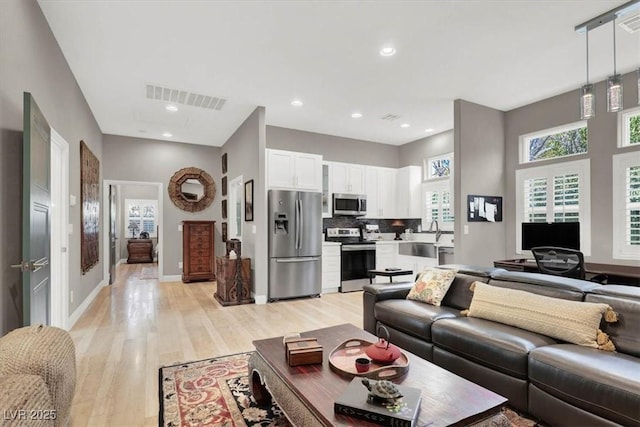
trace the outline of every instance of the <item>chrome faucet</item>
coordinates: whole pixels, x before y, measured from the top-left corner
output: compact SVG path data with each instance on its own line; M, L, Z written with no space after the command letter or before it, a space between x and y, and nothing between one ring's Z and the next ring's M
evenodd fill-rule
M437 243L442 234L441 230L439 228L438 221L436 220L432 220L428 231L431 232L433 232L433 226L435 222L436 231L435 229L436 237L435 242Z

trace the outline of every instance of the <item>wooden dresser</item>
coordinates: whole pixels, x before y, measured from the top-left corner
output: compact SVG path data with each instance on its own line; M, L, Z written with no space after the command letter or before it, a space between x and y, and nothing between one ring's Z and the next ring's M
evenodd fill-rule
M215 270L214 230L215 221L183 221L183 268L182 281L186 283L194 281L214 281L216 277Z
M226 256L216 258L217 272L217 291L214 296L219 303L224 306L241 304L254 303L254 299L251 296L251 262L250 258L241 258L240 272L237 271L239 259L231 259ZM240 278L240 283L235 279Z
M151 239L129 239L127 245L128 256L127 263L148 263L153 262L153 243Z

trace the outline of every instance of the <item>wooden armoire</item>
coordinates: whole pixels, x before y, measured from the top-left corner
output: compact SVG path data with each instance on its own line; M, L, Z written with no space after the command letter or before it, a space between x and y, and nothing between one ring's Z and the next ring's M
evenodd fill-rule
M212 281L216 280L215 267L214 234L215 228L214 229L215 221L183 221L183 268L182 281L186 283L194 281Z

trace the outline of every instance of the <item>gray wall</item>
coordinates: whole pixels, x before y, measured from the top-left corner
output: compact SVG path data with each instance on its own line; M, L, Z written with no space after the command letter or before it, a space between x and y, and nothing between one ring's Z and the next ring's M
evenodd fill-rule
M32 0L0 0L0 50L2 57L0 65L0 243L0 330L2 334L21 325L22 308L21 274L8 266L21 260L21 199L23 108L23 92L31 92L49 123L69 144L70 193L80 199L80 174L79 141L84 140L97 158L102 160L102 134L37 3ZM74 293L74 302L69 305L70 315L77 308L102 280L104 255L100 252L100 261L85 275L81 275L80 260L80 203L69 208L70 221L74 230L69 240L69 291ZM105 170L101 161L101 173Z
M617 126L618 114L606 112L606 90L604 81L596 84L596 116L588 121L588 154L573 157L577 160L586 158L590 159L591 193L591 256L585 258L590 262L638 265L631 260L613 260L612 255L612 237L613 231L612 206L612 154L630 151L640 151L640 147L617 149ZM578 89L507 112L505 132L506 170L506 185L505 212L515 212L515 169L536 166L541 164L519 166L519 136L525 134L561 125L579 121ZM634 71L623 76L624 96L624 107L629 108L637 105L636 75ZM506 252L508 257L516 257L515 237L516 231L515 214L511 214L506 217ZM544 164L549 164L555 161L549 161Z
M267 148L310 153L322 155L325 161L332 161L395 168L400 167L398 159L398 146L375 143L368 141L347 138L278 127L266 126Z
M398 147L399 159L399 167L412 166L423 166L423 160L445 154L450 153L454 151L454 131L450 130L424 138L402 145Z
M216 220L215 250L217 255L223 253L220 231L221 203L220 187L221 167L220 161L221 151L219 147L214 147L111 135L105 135L103 149L104 179L143 182L159 182L163 184L162 215L163 239L160 243L163 251L162 259L163 275L181 275L182 271L178 267L178 262L182 261L182 233L177 229L183 220ZM193 213L182 211L175 206L168 196L167 186L174 173L185 167L199 167L212 176L216 184L216 196L211 206L201 212Z
M455 161L454 170L455 228L454 237L456 262L474 265L491 266L494 260L503 259L505 254L505 235L506 221L492 223L488 222L467 222L467 195L505 196L505 155L504 151L505 141L504 137L505 113L491 108L457 99L454 103L454 151ZM463 234L465 224L469 229L469 234ZM506 211L509 215L513 215L512 211Z
M118 209L117 232L119 239L118 243L119 245L119 259L128 259L127 241L131 238L131 233L128 227L127 219L128 215L126 200L131 199L154 200L158 201L158 207L160 207L160 203L158 200L158 191L156 185L133 185L128 184L118 186ZM157 241L157 237L151 238L155 247Z
M252 269L253 291L257 299L266 298L267 292L267 236L266 225L267 221L266 204L266 186L264 176L265 168L264 164L265 134L265 107L257 107L222 147L222 152L227 154L227 161L228 169L227 176L229 181L241 175L245 183L250 180L254 180L254 221L250 222L245 221L244 210L242 215L243 219L242 242L242 258L251 258Z

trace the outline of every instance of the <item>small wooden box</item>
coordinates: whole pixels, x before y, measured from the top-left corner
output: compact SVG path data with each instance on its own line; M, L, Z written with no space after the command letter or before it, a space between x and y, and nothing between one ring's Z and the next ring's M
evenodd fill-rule
M314 364L321 364L323 357L323 347L318 343L316 338L300 338L286 341L286 359L289 365L293 367L294 366Z

